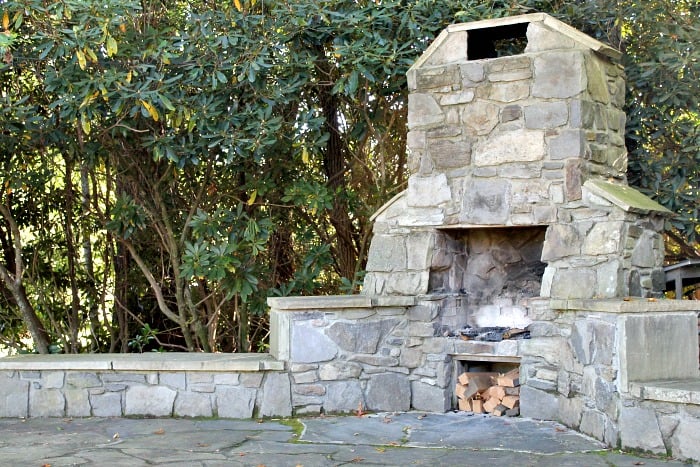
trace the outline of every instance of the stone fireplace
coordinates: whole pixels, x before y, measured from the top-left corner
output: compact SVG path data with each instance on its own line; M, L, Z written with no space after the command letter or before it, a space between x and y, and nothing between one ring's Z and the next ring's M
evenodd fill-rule
M662 226L669 211L627 186L623 104L624 78L617 51L542 13L449 26L408 72L410 176L407 188L374 215L374 230L362 295L270 298L270 354L23 355L0 359L0 417L144 416L212 416L240 418L350 412L419 410L441 412L453 409L456 375L474 369L504 372L518 366L522 416L559 421L611 445L700 460L700 374L698 370L697 301L661 300L664 285ZM468 326L526 328L528 338L496 340L463 340L457 332Z
M407 187L373 215L374 227L363 290L360 296L271 298L272 355L289 363L293 407L297 413L364 410L448 410L455 407L453 389L457 373L474 368L501 371L520 366L522 415L560 421L612 445L640 446L629 430L637 416L658 416L640 397L649 380L698 377L696 317L687 303L658 300L665 288L662 229L669 211L627 185L624 100L625 85L620 53L543 13L448 26L409 71L408 147L410 176ZM466 326L527 328L529 339L490 341L460 339L455 332ZM664 432L657 437L668 445L674 436ZM670 414L657 428L672 425Z

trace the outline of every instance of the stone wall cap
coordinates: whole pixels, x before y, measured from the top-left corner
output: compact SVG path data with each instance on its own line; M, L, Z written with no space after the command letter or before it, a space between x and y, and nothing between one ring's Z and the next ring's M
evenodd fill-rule
M601 180L589 180L584 183L583 187L592 193L607 200L628 212L632 212L645 214L654 213L670 216L674 215L674 213L635 189L626 185L612 183Z
M533 13L522 15L476 21L467 23L459 23L450 25L442 31L408 71L421 68L446 40L449 35L458 32L479 29L485 29L524 23L531 23L540 22L559 33L565 35L581 45L613 60L617 61L621 59L622 52L597 40L559 20L545 13Z
M700 301L631 297L623 299L577 299L573 300L559 299L554 299L550 300L550 306L553 310L562 311L585 311L615 313L631 313L664 312L668 313L679 312L696 312L700 311Z
M163 353L153 352L138 354L68 354L46 355L33 354L21 355L0 358L0 370L18 370L23 371L44 370L101 371L210 371L214 372L280 370L284 370L284 363L273 358L270 354L258 353L242 353L238 354L224 353L181 353L169 352Z
M371 297L363 295L333 295L329 296L306 296L284 297L268 297L267 304L272 308L279 310L313 310L328 309L351 308L369 308L373 305Z

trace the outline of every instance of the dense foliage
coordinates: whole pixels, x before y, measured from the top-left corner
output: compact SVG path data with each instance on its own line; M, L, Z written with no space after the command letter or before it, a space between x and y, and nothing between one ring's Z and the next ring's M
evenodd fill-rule
M0 344L18 350L78 352L163 350L254 351L264 348L267 330L266 296L357 291L371 234L370 215L405 185L406 70L447 23L545 10L628 51L631 180L680 214L671 231L688 252L694 248L697 213L698 105L698 56L691 43L698 30L698 6L690 1L632 2L492 2L444 0L388 1L299 0L294 2L141 0L0 1L0 133L3 190L0 196L0 291Z

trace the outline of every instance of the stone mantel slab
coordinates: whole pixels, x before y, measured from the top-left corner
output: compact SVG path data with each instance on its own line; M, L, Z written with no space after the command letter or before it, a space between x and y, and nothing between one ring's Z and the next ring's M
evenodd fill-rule
M323 310L357 308L388 307L403 307L416 305L416 296L396 296L342 295L334 295L332 296L308 296L286 297L272 297L267 299L267 304L272 308L278 311Z
M657 312L677 312L700 311L700 301L657 299L653 299L632 297L628 299L604 299L574 300L560 300L554 299L550 301L550 305L553 310L562 311L587 311L611 313L634 313Z
M215 354L193 353L145 353L141 354L112 354L40 355L34 354L22 355L0 358L0 370L18 370L22 371L43 370L105 371L189 371L230 372L249 371L284 370L284 362L278 361L268 354Z

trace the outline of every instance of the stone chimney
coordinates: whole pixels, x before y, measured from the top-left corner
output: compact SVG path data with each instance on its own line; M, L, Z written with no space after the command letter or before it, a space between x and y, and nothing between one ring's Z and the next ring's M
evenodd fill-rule
M409 98L408 137L410 179L407 188L374 214L374 235L369 254L363 294L375 295L424 295L438 292L463 293L480 302L499 299L506 289L528 288L525 295L558 298L605 298L655 295L664 290L662 226L667 210L626 185L627 155L624 143L625 122L624 103L625 84L620 52L547 15L537 14L451 25L441 33L408 73Z

